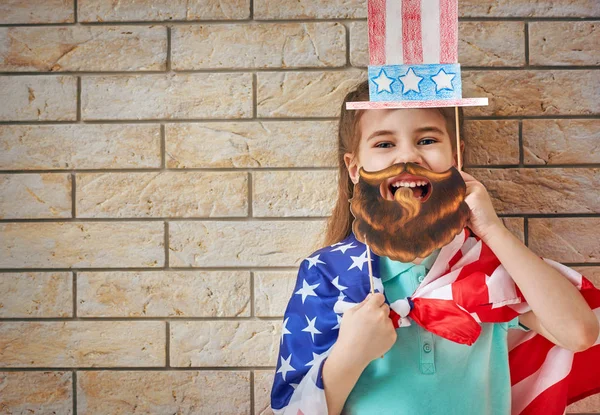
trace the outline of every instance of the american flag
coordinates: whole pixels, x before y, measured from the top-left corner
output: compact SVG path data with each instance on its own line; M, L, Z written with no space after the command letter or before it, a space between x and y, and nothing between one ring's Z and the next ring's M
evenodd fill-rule
M317 251L301 263L295 288L284 316L276 373L271 394L271 407L276 414L327 414L327 409L322 378L322 366L337 338L343 312L363 300L370 291L366 247L352 234L345 240ZM478 337L481 323L506 322L530 310L518 288L490 249L477 237L466 229L449 244L442 248L430 271L411 297L413 309L406 310L407 300L398 300L391 304L390 317L399 328L414 322L442 337L464 344L472 344ZM567 405L587 396L600 392L600 371L592 368L600 368L600 337L590 349L575 353L554 344L534 332L509 330L509 362L511 377L512 414L563 414ZM600 320L600 291L579 273L559 263L543 259L577 287ZM441 314L426 312L432 308L447 310L443 320L430 321L430 316ZM377 291L384 292L382 281L375 274L374 283ZM378 256L371 255L372 269L378 270Z

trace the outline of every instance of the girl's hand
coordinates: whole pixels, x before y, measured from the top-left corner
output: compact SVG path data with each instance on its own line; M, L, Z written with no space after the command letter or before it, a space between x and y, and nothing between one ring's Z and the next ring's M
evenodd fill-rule
M389 318L390 308L385 302L385 296L381 293L370 294L360 303L345 312L341 321L339 335L334 347L351 361L355 362L360 366L366 367L372 360L379 358L391 348L396 340L397 335L391 319Z
M478 181L468 173L461 171L461 174L466 184L466 194L465 201L468 205L470 209L470 216L467 224L471 230L485 242L495 229L499 227L503 227L503 223L498 217L494 209L489 195L483 184Z

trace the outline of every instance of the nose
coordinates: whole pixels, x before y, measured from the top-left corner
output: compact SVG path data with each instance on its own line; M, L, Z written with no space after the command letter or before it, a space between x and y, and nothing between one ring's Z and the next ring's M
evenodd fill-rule
M394 162L394 164L399 163L413 163L419 165L423 165L423 159L418 149L413 143L404 143L406 144L396 146L396 152Z

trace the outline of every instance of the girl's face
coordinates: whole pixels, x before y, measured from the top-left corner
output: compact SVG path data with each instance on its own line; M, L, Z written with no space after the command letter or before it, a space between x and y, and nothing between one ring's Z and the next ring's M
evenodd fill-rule
M456 165L452 147L451 138L447 130L445 119L437 109L392 109L390 110L366 110L359 122L360 141L357 155L346 153L344 159L351 178L354 184L358 183L360 166L367 171L378 171L400 162L412 162L435 172L443 172Z

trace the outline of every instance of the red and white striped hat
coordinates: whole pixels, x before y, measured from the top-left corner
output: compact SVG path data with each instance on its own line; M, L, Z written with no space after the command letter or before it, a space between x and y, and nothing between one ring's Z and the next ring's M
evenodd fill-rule
M370 101L347 103L347 109L417 108L471 106L488 105L488 98L463 98L460 68L458 61L458 0L368 0L368 15L370 63L368 69Z

